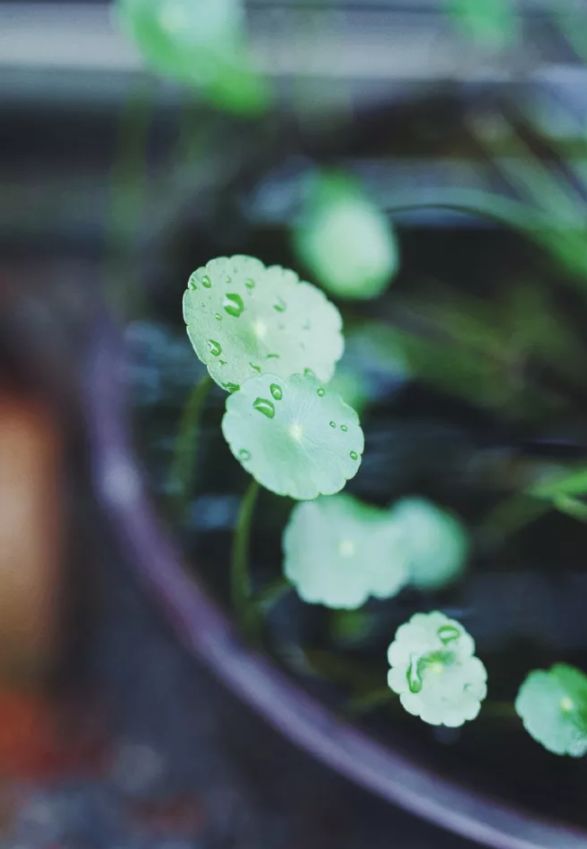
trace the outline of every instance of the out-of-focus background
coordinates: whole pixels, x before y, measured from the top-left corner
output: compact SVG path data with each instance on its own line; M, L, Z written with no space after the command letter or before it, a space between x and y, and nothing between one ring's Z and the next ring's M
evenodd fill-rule
M242 91L228 104L213 86L187 91L176 79L155 75L107 1L0 2L0 846L11 849L340 849L371 847L466 849L470 844L372 797L283 740L182 649L160 609L139 582L96 499L87 410L87 356L99 322L111 315L136 349L153 339L150 320L174 316L187 275L198 263L242 245L273 262L292 258L286 229L299 204L299 179L314 167L337 165L358 174L384 212L436 198L439 203L393 216L403 249L399 287L415 274L424 289L434 278L504 280L513 264L532 273L542 264L504 233L492 197L521 200L558 223L543 236L551 277L583 279L587 117L587 18L579 3L545 0L472 4L434 0L364 2L255 0L245 4L248 59L271 91L268 113L258 114ZM506 416L514 431L524 420L515 403L527 352L514 351L506 373L475 368L465 375L413 347L414 364L439 391ZM143 361L132 374L164 407L169 400ZM585 409L580 360L568 368L568 393ZM192 378L172 340L153 348L174 359L183 389ZM560 216L580 238L559 239ZM539 373L556 395L563 377ZM581 419L569 417L564 436L575 437ZM488 213L476 218L462 214L467 202ZM467 331L455 319L450 344ZM551 408L541 395L534 421ZM584 342L580 325L572 333Z

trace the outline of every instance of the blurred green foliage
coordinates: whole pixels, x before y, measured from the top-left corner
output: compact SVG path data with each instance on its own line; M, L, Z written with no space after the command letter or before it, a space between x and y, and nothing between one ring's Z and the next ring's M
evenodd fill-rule
M349 175L337 172L322 172L310 179L306 187L306 195L302 210L293 228L294 249L317 281L332 294L341 298L368 300L381 295L393 278L399 266L398 246L391 224L365 192L358 181Z
M255 114L264 110L269 102L269 91L266 83L254 68L247 45L244 27L244 14L241 0L132 0L118 0L117 7L119 18L124 29L136 43L145 61L155 72L197 89L212 103L227 110L247 114Z
M502 48L511 46L519 35L519 24L515 10L514 0L447 0L449 12L465 35L482 45L494 48Z

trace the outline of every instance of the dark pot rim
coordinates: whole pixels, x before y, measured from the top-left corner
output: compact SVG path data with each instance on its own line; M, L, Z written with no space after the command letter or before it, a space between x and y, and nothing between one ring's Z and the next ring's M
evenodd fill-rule
M288 739L351 780L412 814L493 849L587 849L587 831L539 818L529 812L467 788L385 746L332 713L265 658L247 647L228 618L211 599L184 563L180 551L160 521L143 487L131 441L122 368L125 354L121 337L109 319L100 319L92 335L83 376L82 395L89 436L93 481L98 502L113 528L116 539L140 580L146 585L185 648L206 664L227 686Z

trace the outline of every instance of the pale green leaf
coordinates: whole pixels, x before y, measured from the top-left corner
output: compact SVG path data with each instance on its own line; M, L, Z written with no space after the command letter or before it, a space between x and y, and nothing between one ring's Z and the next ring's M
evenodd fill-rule
M392 509L392 515L403 534L411 582L420 589L432 590L440 588L455 580L463 571L468 551L468 538L464 527L456 517L423 498L411 497L400 500Z
M407 581L408 573L402 543L402 534L388 512L361 502L351 496L343 494L297 505L292 513L283 538L285 573L303 600L310 603L319 603L331 608L352 609L360 607L370 596L381 599L389 598L397 594Z
M311 371L322 381L328 382L344 349L341 315L319 289L306 282L301 282L295 272L278 266L267 267L256 258L244 256L213 259L191 275L183 300L183 313L188 335L198 357L205 363L212 378L227 391L234 391L251 376L268 372L280 377Z
M293 232L294 246L299 256L319 283L331 293L342 298L369 299L380 295L392 280L398 268L398 248L392 226L383 213L352 178L340 174L324 173L315 178L310 187L302 210Z
M529 734L551 752L555 754L581 757L587 753L587 676L576 668L563 664L557 664L547 671L543 670L532 671L521 685L515 704L516 710Z
M356 412L311 375L297 375L284 379L276 375L263 374L245 381L239 390L227 398L226 409L222 424L223 433L233 454L250 474L263 486L280 495L306 500L339 492L359 470L364 446L364 438Z
M477 716L487 692L487 674L483 663L474 655L475 647L473 639L457 621L450 619L440 612L436 611L427 614L417 613L406 623L399 628L388 650L388 660L391 668L388 674L388 685L398 695L405 710L430 724L457 727Z

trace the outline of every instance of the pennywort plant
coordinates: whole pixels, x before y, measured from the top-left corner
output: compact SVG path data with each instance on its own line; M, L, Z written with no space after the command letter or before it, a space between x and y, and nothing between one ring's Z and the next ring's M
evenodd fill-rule
M295 375L283 380L271 374L262 374L245 382L240 389L228 398L222 425L223 434L233 454L250 474L262 485L276 494L306 501L339 492L358 470L364 447L364 439L357 415L340 397L332 393L311 375Z
M343 494L330 498L322 498L295 506L283 537L284 559L284 571L302 599L310 603L320 603L330 608L355 609L363 605L369 597L384 599L395 596L408 580L408 569L401 531L389 511L367 505L348 495Z
M212 379L229 393L221 430L235 458L253 478L242 504L233 551L232 576L233 601L241 613L245 612L251 591L248 575L247 549L258 484L278 495L304 501L339 492L360 468L365 441L356 412L326 386L344 349L341 317L335 306L314 285L301 281L292 270L267 266L253 257L216 258L190 276L183 300L183 313L189 339ZM195 440L196 419L188 422ZM185 430L177 442L184 443Z
M569 665L557 664L549 670L535 670L528 675L520 688L515 705L516 710L529 734L553 754L581 757L587 754L587 676L579 670Z
M314 374L320 381L328 382L334 374L335 367L343 352L342 323L339 311L315 286L300 280L295 272L278 266L268 267L254 257L237 256L214 259L192 274L183 298L183 314L189 338L199 359L205 364L212 379L227 391L235 391L247 379L267 372L284 379L293 374Z
M428 614L417 613L406 623L399 628L388 650L388 660L391 668L388 674L388 686L398 695L405 710L430 724L457 727L477 716L487 693L487 672L482 662L475 655L475 645L473 639L457 621L450 619L441 612L436 611Z
M233 543L230 578L233 604L242 625L249 633L258 635L268 595L254 588L249 569L250 535L260 488L295 501L282 536L283 577L303 602L360 617L363 606L391 599L408 587L428 597L462 577L472 544L459 518L425 498L410 495L384 507L367 504L342 490L360 469L366 444L357 413L337 394L336 367L345 350L341 316L335 305L315 286L300 279L295 272L248 256L216 257L191 275L183 297L183 314L189 339L208 376L195 388L182 421L175 466L176 473L186 458L193 463L198 418L208 389L215 382L226 394L221 431L232 454L251 479L240 506ZM476 718L487 695L487 669L475 652L475 641L460 622L438 610L416 613L398 629L388 649L388 690L396 695L405 711L428 724L457 727ZM551 752L578 757L587 753L587 675L561 663L548 671L532 671L520 688L514 707L529 734ZM568 497L583 491L584 476L581 472L545 483L534 495L546 499L563 494Z

